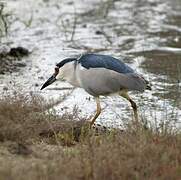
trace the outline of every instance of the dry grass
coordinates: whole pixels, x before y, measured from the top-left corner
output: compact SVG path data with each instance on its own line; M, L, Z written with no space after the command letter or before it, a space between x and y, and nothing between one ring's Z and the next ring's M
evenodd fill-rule
M14 95L10 97L5 97L0 100L0 179L17 180L25 179L30 180L36 180L43 179L47 180L52 179L56 180L60 179L65 180L73 179L77 180L92 179L98 180L103 179L151 179L181 179L181 133L169 131L167 132L156 132L153 130L140 128L136 131L131 124L125 131L112 130L102 133L96 133L95 130L89 130L84 122L73 122L75 114L67 116L58 117L53 114L44 112L48 105L42 98L35 96Z

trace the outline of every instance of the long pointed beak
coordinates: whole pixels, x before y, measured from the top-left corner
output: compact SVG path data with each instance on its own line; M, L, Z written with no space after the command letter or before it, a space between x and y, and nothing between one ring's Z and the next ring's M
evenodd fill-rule
M56 81L56 79L55 75L52 75L43 85L41 88L41 90L50 85L51 84Z

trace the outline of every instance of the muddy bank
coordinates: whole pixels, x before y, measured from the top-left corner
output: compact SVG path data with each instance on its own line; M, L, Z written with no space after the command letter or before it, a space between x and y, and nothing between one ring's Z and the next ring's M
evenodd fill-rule
M30 53L26 48L20 47L9 48L8 46L0 46L0 74L10 73L18 71L21 68L26 66L26 62L24 62L22 61L23 57L25 57L29 55Z
M181 159L180 155L181 151L181 135L180 131L175 131L168 123L164 127L154 126L145 128L140 124L139 128L135 128L135 124L131 123L125 127L124 132L119 129L110 129L106 131L97 131L88 127L86 123L88 119L79 119L79 121L74 121L79 115L76 110L73 114L67 113L62 116L58 116L52 112L44 112L50 104L45 101L42 97L34 95L26 95L18 93L11 96L8 95L0 98L0 179L11 179L15 180L24 179L32 180L47 179L63 179L72 180L72 178L76 180L85 179L91 180L110 179L152 179L179 179L180 175L180 171Z

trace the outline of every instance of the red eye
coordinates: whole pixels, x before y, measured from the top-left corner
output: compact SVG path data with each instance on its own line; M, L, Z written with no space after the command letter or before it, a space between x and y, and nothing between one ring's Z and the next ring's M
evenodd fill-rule
M57 67L55 67L55 74L56 76L59 72L59 68Z

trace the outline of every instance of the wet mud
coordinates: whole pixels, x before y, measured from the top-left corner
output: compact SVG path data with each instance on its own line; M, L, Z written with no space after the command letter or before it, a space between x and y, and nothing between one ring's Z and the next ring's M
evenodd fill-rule
M180 126L181 114L181 20L181 1L177 0L173 1L165 0L135 0L121 1L123 0L85 1L81 0L75 1L61 1L55 0L49 1L37 0L29 0L25 2L24 0L9 0L6 4L6 8L9 12L13 12L11 19L11 24L8 35L2 39L2 43L9 43L15 47L21 46L27 49L32 53L22 59L26 61L26 66L12 75L5 74L0 76L0 88L6 90L19 89L27 93L31 92L40 94L46 98L58 100L65 95L64 101L53 107L58 114L72 112L75 107L78 107L80 114L84 117L89 119L95 111L96 106L93 98L80 89L74 89L68 84L64 82L60 82L53 84L50 88L45 91L40 91L40 87L44 82L53 72L54 65L64 58L88 52L107 54L122 59L152 83L152 91L146 91L142 94L135 92L129 93L137 103L139 108L140 119L145 119L149 122L156 122L161 125L167 122L171 122ZM132 119L132 110L128 103L119 97L115 96L113 97L101 97L101 103L103 111L97 122L106 125L123 125Z

